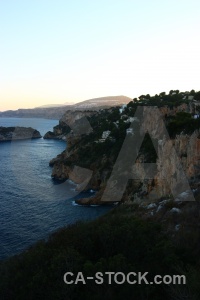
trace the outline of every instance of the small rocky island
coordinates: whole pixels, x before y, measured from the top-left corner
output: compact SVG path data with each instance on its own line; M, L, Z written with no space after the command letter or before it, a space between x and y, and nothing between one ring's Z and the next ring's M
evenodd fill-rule
M30 139L41 138L41 135L39 131L30 127L4 127L0 126L0 142L7 141L19 140Z

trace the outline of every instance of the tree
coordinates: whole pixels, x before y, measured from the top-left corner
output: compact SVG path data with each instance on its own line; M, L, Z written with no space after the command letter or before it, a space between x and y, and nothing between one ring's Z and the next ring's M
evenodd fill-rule
M138 99L143 100L145 97L145 95L142 95L138 97L140 98Z
M189 92L191 93L189 94L194 96L195 94L195 90L193 89Z
M147 99L150 99L150 97L151 99L150 94L148 94L144 97Z
M158 95L162 97L166 95L166 93L164 92L162 92Z

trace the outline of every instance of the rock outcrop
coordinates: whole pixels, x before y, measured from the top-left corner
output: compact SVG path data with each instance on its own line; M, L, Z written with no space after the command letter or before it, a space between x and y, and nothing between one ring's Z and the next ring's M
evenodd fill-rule
M139 125L139 131L144 130L152 133L157 144L156 148L158 156L155 160L156 169L154 179L145 179L144 162L149 162L148 159L152 157L152 151L149 147L148 143L145 144L145 151L140 151L135 163L135 171L138 179L131 180L128 184L121 200L138 202L145 201L149 202L158 200L163 197L172 197L172 187L184 185L182 182L184 173L189 184L188 187L194 191L199 190L200 184L200 138L199 123L195 123L193 114L198 113L198 106L193 103L182 103L179 105L170 106L164 105L162 101L159 108L161 114L155 114L153 110L148 114L145 122ZM98 191L93 197L78 199L77 203L86 205L95 204L102 204L101 198L117 158L115 151L110 151L110 148L117 149L118 153L123 145L118 143L117 139L126 136L127 123L124 121L123 112L118 115L117 110L112 109L107 112L97 113L94 119L96 119L92 126L98 131L86 139L80 134L67 134L68 149L49 163L53 166L52 177L58 180L72 179L80 187L81 183L77 172L74 172L74 166L84 164L87 170L91 170L92 174L91 178L85 181L84 189L94 189ZM176 126L172 127L175 132L173 136L170 131L171 140L169 136L166 130L166 126L175 119L174 124L182 125L177 116L188 125L196 126L192 135L186 130L176 130ZM74 120L80 120L83 115L78 112L72 112L60 119L63 123L73 127ZM99 141L99 136L106 130L110 130L112 139L106 143L108 141ZM124 113L126 117L132 117L135 103L127 107ZM119 175L121 171L126 172L123 166L119 166ZM92 159L90 159L87 153L91 153ZM97 155L94 154L95 148L98 152ZM188 197L187 190L185 190L186 195Z
M0 127L0 141L11 141L28 139L32 139L41 138L40 132L30 127Z
M83 134L88 133L88 129L90 132L90 126L86 118L92 115L97 114L97 112L93 111L85 111L73 110L69 110L64 113L64 114L60 120L59 119L59 124L53 128L53 132L49 131L44 135L44 139L66 139L66 135L70 133L71 131L75 133L80 134L82 131Z
M158 152L158 158L156 162L157 170L156 177L152 180L145 180L140 188L139 192L132 196L140 202L142 198L147 200L155 200L165 196L173 195L171 188L182 184L183 179L182 175L185 174L192 189L197 189L200 184L200 178L199 180L200 170L200 144L199 131L195 131L192 135L185 135L183 134L175 136L177 137L173 140L166 140L164 139L159 141ZM142 163L136 164L137 168L137 174L141 179L144 175L144 169Z
M198 177L200 173L200 145L199 132L197 131L192 135L179 135L173 140L163 140L159 142L158 152L159 156L156 162L157 170L155 178L152 180L143 180L142 185L140 180L133 180L131 184L127 187L127 190L123 197L122 201L132 200L137 202L145 199L147 201L155 200L165 196L171 195L171 187L181 183L177 180L182 180L181 173L178 175L180 162L182 167L182 168L189 181L195 178L195 182L190 186L195 190L198 186ZM79 186L83 180L78 172L74 172L74 166L73 162L77 154L76 151L76 144L82 137L74 137L70 135L66 138L69 143L69 148L50 162L50 165L53 166L52 177L57 180L64 180L69 179L73 181ZM94 197L85 199L85 198L75 201L79 204L87 205L92 204L102 204L101 197L106 184L106 179L111 171L108 167L100 171L95 163L89 167L93 173L92 176L83 189L94 189L99 190ZM144 178L145 171L143 167L142 158L139 157L136 162L136 173L139 178ZM104 155L102 165L106 165L106 161L110 159Z

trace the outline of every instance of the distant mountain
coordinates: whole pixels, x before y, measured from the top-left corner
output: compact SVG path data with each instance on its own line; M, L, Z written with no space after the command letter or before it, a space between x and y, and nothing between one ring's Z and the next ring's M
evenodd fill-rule
M38 108L49 108L62 107L70 105L73 105L77 102L66 102L63 104L51 104L43 105L38 107L34 107L37 109Z
M2 112L0 112L0 117L10 117L29 118L36 118L55 119L60 119L67 109L70 109L70 106L61 106L63 107L42 108L26 109L10 110Z
M0 112L0 117L7 117L36 118L59 119L61 118L64 113L68 110L88 110L97 111L102 108L107 108L115 106L120 106L120 105L129 103L132 99L128 97L124 96L109 96L107 97L103 97L86 100L78 103L69 105L69 103L59 104L61 105L57 104L55 107L52 103L52 105L46 105L39 107L38 107L31 109L26 109L10 110L2 112Z
M116 106L129 103L132 99L128 97L124 96L106 96L108 97L103 97L86 100L75 104L74 107L78 109L84 109L100 107L107 107Z
M86 108L86 109L90 108L94 108L102 106L108 107L106 106L116 106L129 103L132 99L128 97L124 96L108 96L106 97L102 97L86 100L77 103L75 102L66 102L63 104L50 104L37 107L36 108L36 109L41 108L52 108L69 106L73 106L73 108L78 109Z
M42 108L49 108L62 107L67 105L64 104L46 104L48 105L44 105L36 107L35 108L35 109Z

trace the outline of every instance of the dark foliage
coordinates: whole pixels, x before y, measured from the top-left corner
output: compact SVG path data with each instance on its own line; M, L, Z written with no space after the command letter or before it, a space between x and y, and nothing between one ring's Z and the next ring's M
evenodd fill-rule
M162 276L167 275L180 274L188 268L188 272L199 278L198 270L194 264L189 266L187 261L189 258L189 249L180 255L181 248L175 247L162 231L162 227L158 223L138 219L130 214L134 206L118 207L107 215L89 223L79 223L67 228L62 229L50 237L48 242L39 242L33 247L19 256L14 257L0 265L0 299L4 300L43 299L53 300L76 299L117 299L121 300L125 297L132 299L153 299L157 300L164 299L172 299L170 289L165 285L153 285L137 284L133 285L126 283L122 285L118 285L114 283L108 285L108 279L105 275L103 284L97 284L93 281L87 281L85 286L81 281L77 284L68 285L64 283L63 278L64 273L71 272L75 274L75 281L77 272L82 272L84 277L93 276L97 272L122 272L126 274L130 272L149 272L147 278L150 282L157 273ZM186 269L183 265L188 265Z

